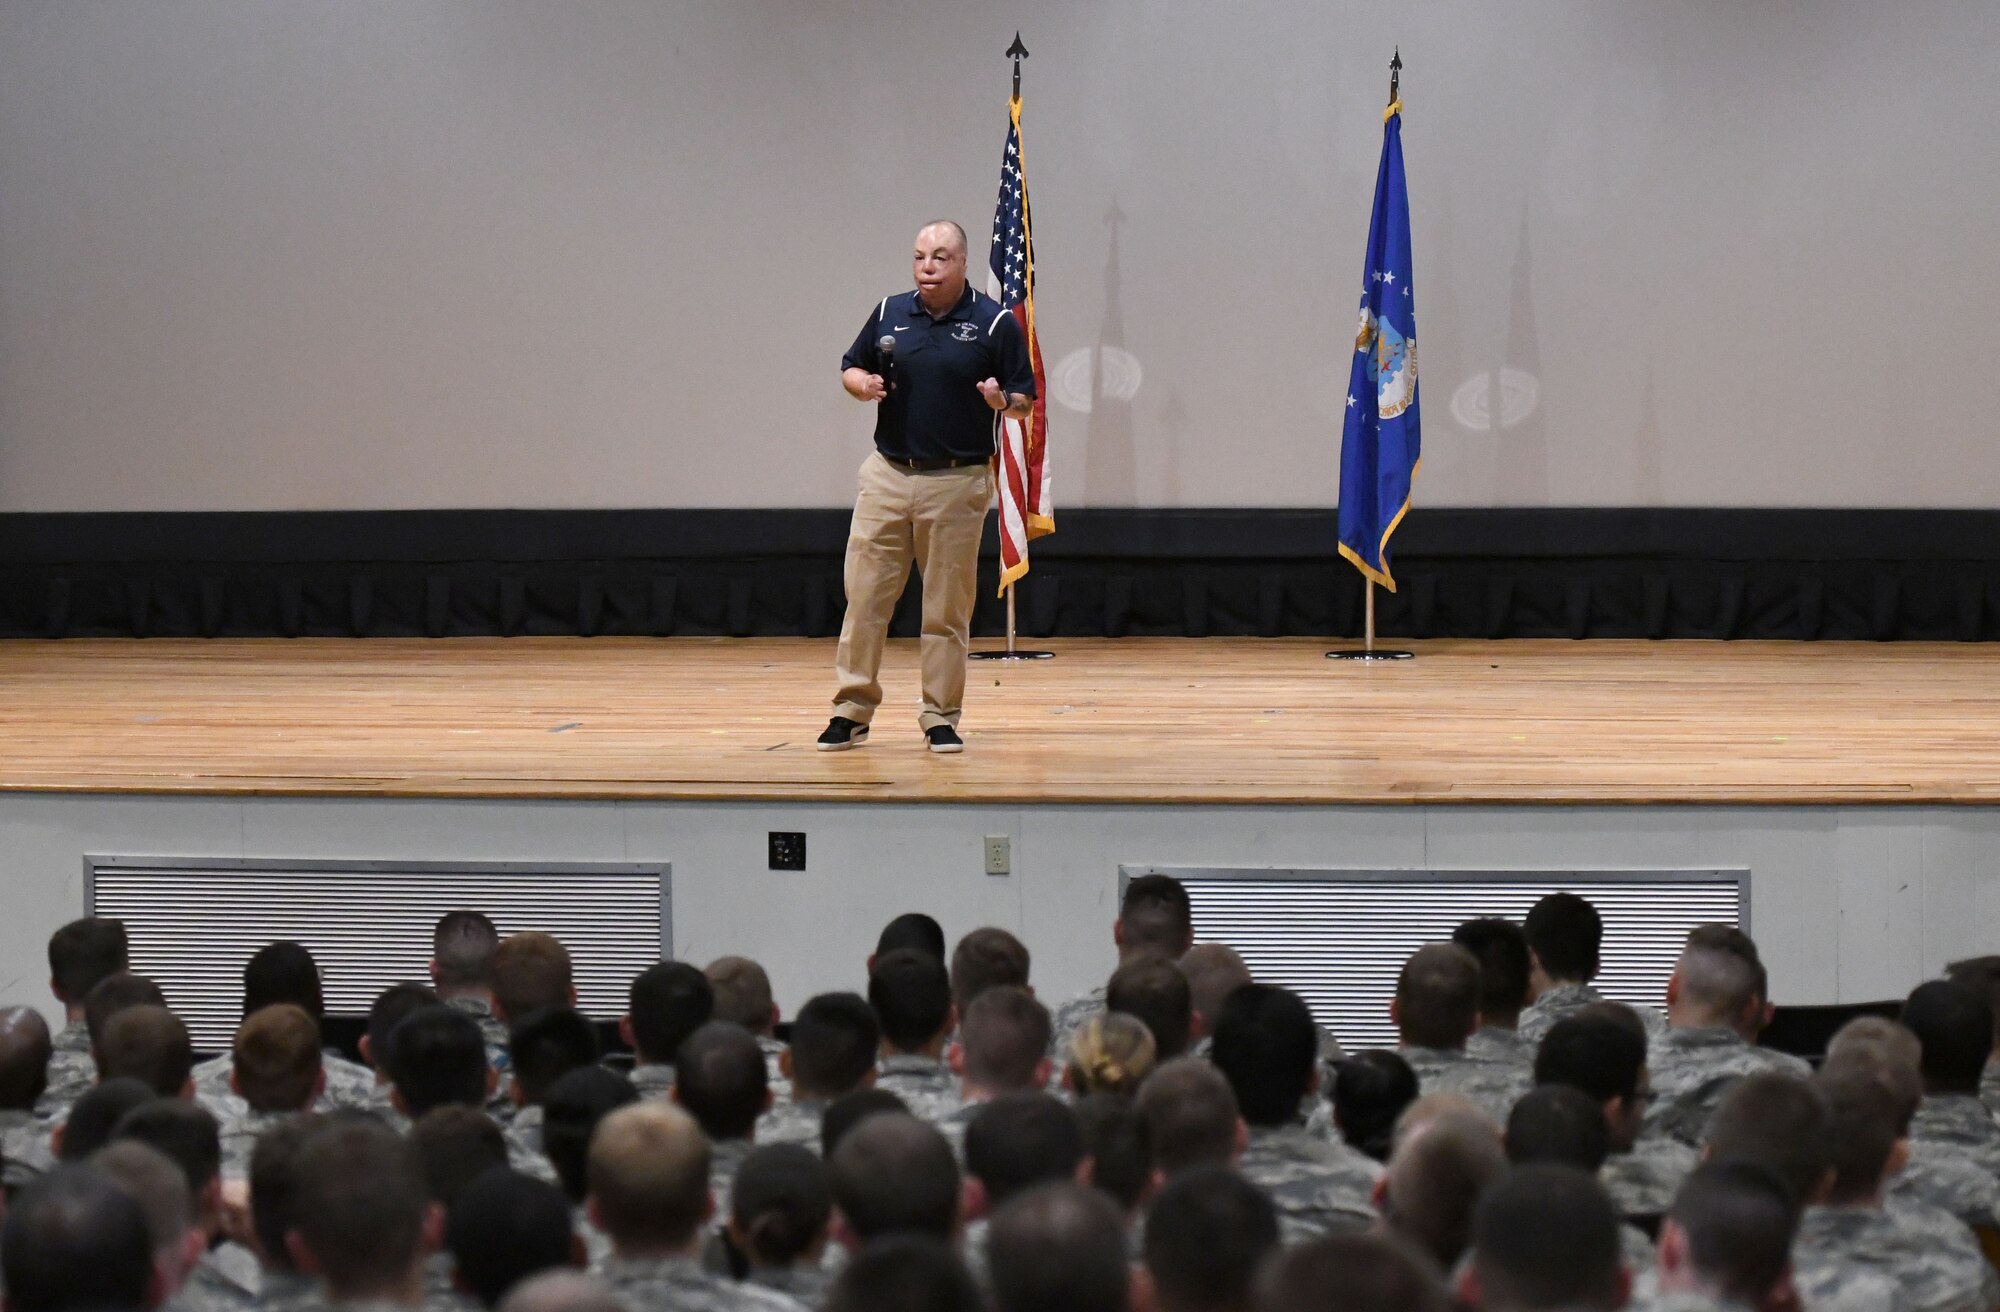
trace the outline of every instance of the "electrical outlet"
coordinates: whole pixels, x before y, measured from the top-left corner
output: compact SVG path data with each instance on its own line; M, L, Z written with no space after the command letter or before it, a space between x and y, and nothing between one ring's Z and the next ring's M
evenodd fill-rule
M806 836L804 832L770 831L768 835L768 868L775 871L804 871L806 867Z
M1007 835L995 836L989 835L984 838L984 870L987 875L1008 875L1011 871L1011 840Z

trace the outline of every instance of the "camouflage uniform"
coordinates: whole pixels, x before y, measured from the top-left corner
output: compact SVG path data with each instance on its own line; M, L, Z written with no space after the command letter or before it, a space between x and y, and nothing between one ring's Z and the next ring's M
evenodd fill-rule
M71 1105L96 1083L96 1067L91 1053L88 1031L84 1021L78 1020L68 1023L53 1036L51 1056L46 1068L46 1089L34 1108L38 1117L50 1121L65 1117Z
M1453 1093L1469 1098L1503 1129L1516 1101L1532 1086L1532 1068L1515 1062L1477 1058L1468 1051L1405 1046L1398 1051L1418 1077L1420 1094Z
M907 1053L881 1059L875 1087L893 1093L905 1102L912 1114L923 1120L937 1121L956 1109L961 1101L959 1080L942 1060Z
M457 1288L454 1282L455 1270L453 1258L449 1252L436 1252L426 1257L423 1266L423 1312L476 1312L479 1306L475 1300Z
M1556 1022L1588 1006L1608 1000L1586 983L1565 983L1552 986L1521 1012L1516 1032L1522 1041L1536 1046ZM1656 1009L1641 1006L1633 1008L1647 1029L1649 1042L1657 1042L1666 1029L1665 1019Z
M559 1182L556 1172L543 1150L541 1135L544 1109L537 1105L517 1108L514 1116L503 1130L511 1168L552 1184Z
M1733 1030L1720 1027L1673 1027L1653 1040L1649 1062L1653 1096L1641 1131L1647 1137L1670 1137L1692 1146L1701 1142L1708 1120L1727 1090L1742 1078L1755 1074L1776 1073L1805 1077L1812 1073L1807 1063L1795 1056L1751 1045Z
M614 1257L606 1262L599 1274L609 1289L631 1312L801 1312L805 1305L790 1296L752 1284L739 1284L704 1271L695 1258L629 1259Z
M752 1269L744 1283L785 1295L808 1307L818 1307L823 1304L833 1281L832 1274L818 1263L804 1262L793 1266Z
M727 1139L710 1141L710 1188L714 1203L714 1216L719 1224L730 1216L730 1203L735 1175L756 1145L749 1139Z
M661 1099L669 1097L676 1078L674 1066L670 1063L649 1063L636 1065L630 1075L631 1080L642 1099Z
M1747 1305L1732 1301L1726 1301L1706 1293L1692 1290L1680 1290L1669 1293L1660 1292L1655 1281L1650 1278L1640 1282L1635 1272L1635 1281L1630 1301L1626 1305L1625 1312L1754 1312Z
M1333 1232L1365 1229L1377 1220L1370 1194L1382 1168L1352 1148L1315 1135L1302 1124L1250 1128L1247 1149L1239 1165L1240 1174L1269 1193L1278 1211L1283 1242L1292 1244Z
M321 1300L318 1280L295 1271L265 1267L260 1273L255 1306L259 1312L297 1312Z
M1465 1051L1476 1058L1514 1063L1532 1072L1536 1052L1535 1045L1524 1040L1517 1030L1487 1024L1476 1030L1467 1040Z
M758 1122L755 1134L758 1145L791 1144L805 1147L817 1155L821 1152L821 1127L827 1102L818 1098L797 1103L788 1098L775 1104Z
M587 1270L594 1274L599 1272L605 1262L610 1259L612 1246L609 1238L589 1218L587 1205L578 1204L572 1206L572 1227L574 1234L582 1240L584 1246Z
M1627 1270L1635 1278L1653 1272L1657 1265L1657 1252L1655 1242L1635 1226L1623 1223L1620 1227L1620 1240L1621 1258Z
M509 1033L507 1027L494 1014L487 998L475 995L459 995L447 999L445 1004L472 1018L479 1027L489 1067L504 1075L510 1068Z
M217 1119L221 1151L220 1173L224 1178L239 1179L247 1177L256 1142L266 1130L297 1113L252 1111L240 1098L231 1099L228 1104L216 1104L205 1098L196 1100Z
M53 1168L54 1162L50 1141L51 1126L26 1110L0 1111L0 1158L4 1158L4 1176L0 1181L9 1192L19 1189Z
M1912 1138L1909 1144L1909 1158L1903 1170L1891 1180L1887 1197L1892 1206L1915 1202L1946 1211L1968 1226L2000 1229L2000 1177L1957 1144Z
M1925 1096L1915 1114L1908 1135L1914 1145L1936 1145L1978 1165L1986 1173L2000 1181L2000 1125L1976 1095L1942 1093Z
M255 1257L239 1245L226 1244L203 1254L190 1271L179 1292L165 1306L165 1312L241 1312L258 1306L262 1274Z
M322 1055L322 1067L326 1080L325 1089L313 1109L319 1113L341 1110L374 1110L378 1107L379 1093L375 1072L328 1049ZM193 1067L191 1074L198 1100L220 1118L228 1109L247 1109L247 1104L232 1088L233 1054L225 1053Z
M767 1035L758 1035L757 1040L766 1060L767 1085L775 1099L788 1099L791 1095L790 1083L783 1074L780 1059L787 1046L775 1038Z
M2000 1056L1990 1061L1983 1071L1979 1089L1979 1097L1982 1102L1995 1117L2000 1117Z
M1681 1184L1700 1162L1697 1150L1676 1140L1660 1138L1640 1138L1629 1152L1610 1154L1600 1171L1599 1179L1625 1217L1661 1216L1667 1212Z
M1806 1309L1817 1309L1822 1302L1842 1296L1844 1285L1857 1273L1871 1273L1887 1279L1895 1289L1895 1312L1987 1312L2000 1298L2000 1279L1985 1261L1974 1237L1962 1224L1937 1209L1901 1204L1892 1209L1861 1206L1813 1206L1804 1211L1793 1250L1794 1280Z
M1071 999L1056 1010L1052 1017L1050 1054L1058 1066L1066 1065L1074 1035L1091 1019L1106 1010L1107 986L1100 986Z

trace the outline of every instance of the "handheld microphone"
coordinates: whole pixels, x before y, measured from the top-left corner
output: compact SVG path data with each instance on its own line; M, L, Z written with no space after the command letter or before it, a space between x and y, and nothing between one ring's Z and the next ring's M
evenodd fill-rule
M886 391L893 391L895 386L894 373L894 356L896 340L893 334L884 334L878 340L877 347L883 366L882 372Z

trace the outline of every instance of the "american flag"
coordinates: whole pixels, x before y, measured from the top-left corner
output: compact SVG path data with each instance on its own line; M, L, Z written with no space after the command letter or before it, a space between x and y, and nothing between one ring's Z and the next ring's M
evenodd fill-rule
M1033 300L1034 266L1030 206L1021 147L1019 98L1010 99L1010 125L1003 158L989 257L988 295L1013 313L1027 341L1036 387L1036 397L1031 416L1025 421L1002 415L998 456L1001 592L1029 570L1028 544L1031 539L1054 531L1050 473L1046 458L1046 386L1042 359L1036 335Z

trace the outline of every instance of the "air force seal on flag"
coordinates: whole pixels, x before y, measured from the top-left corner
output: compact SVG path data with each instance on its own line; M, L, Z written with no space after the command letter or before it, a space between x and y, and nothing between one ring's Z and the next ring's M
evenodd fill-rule
M1365 305L1361 308L1355 350L1366 358L1366 377L1376 386L1379 418L1388 419L1401 415L1408 407L1415 394L1417 375L1417 354L1414 336L1406 337L1385 317L1378 319L1372 309Z

